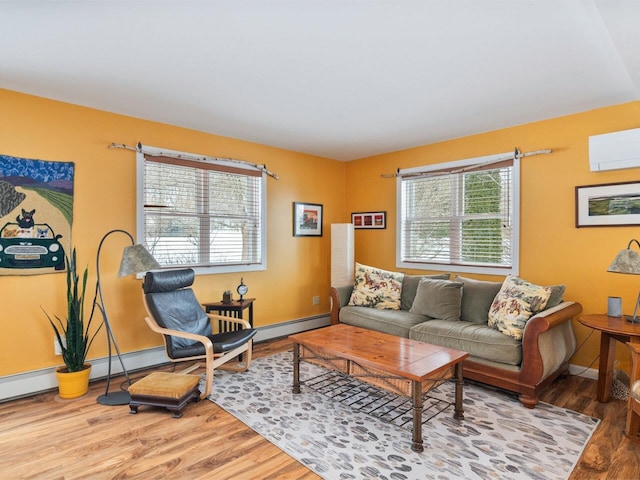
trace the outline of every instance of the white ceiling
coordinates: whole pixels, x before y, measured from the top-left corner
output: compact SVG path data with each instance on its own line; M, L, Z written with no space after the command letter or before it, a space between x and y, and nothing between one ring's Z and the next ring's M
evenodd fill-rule
M349 160L640 99L640 0L316 0L30 1L0 1L0 87L179 126L341 160Z

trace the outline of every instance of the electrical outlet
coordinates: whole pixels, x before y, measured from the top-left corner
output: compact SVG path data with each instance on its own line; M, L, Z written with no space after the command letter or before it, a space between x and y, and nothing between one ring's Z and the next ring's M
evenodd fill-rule
M57 338L58 337L54 337L54 354L57 355L62 355L62 350ZM64 338L62 338L63 345L66 347L66 342Z
M320 303L320 297L318 296L313 296L313 305L319 305Z

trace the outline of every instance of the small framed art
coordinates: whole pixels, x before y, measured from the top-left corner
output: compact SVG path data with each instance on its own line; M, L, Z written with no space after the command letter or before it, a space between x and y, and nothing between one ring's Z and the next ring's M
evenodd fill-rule
M351 214L352 218L352 222L355 229L386 229L386 211L380 211L378 212L356 212Z
M321 204L317 204L298 202L293 202L293 236L322 236L323 211L323 207Z
M627 182L581 186L575 186L576 208L576 227L609 226L617 226L640 225L640 181Z

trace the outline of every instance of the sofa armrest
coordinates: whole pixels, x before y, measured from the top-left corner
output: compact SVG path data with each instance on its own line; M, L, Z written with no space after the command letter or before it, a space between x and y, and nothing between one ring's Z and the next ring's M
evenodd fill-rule
M345 285L347 286L334 287L330 287L330 296L331 304L330 321L331 325L339 323L339 312L342 307L347 305L354 287L351 285Z
M562 365L568 361L575 351L575 336L572 329L571 320L582 311L581 303L564 301L558 305L535 315L528 321L524 331L522 346L523 350L522 355L523 360L521 374L526 381L533 385L537 384Z
M563 301L554 307L545 310L533 316L527 324L527 329L531 323L539 328L541 328L540 333L556 327L562 323L572 319L575 316L582 312L582 307L580 303L569 301Z

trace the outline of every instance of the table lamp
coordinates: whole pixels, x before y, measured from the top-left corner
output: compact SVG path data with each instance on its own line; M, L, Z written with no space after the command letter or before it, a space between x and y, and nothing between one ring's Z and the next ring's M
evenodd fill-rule
M626 249L621 250L616 256L608 268L608 272L628 274L640 275L640 254L637 252L630 249L634 242L640 250L640 242L633 238L629 243ZM636 317L640 303L640 292L634 310L633 316L624 315L628 322L640 323L640 318Z

